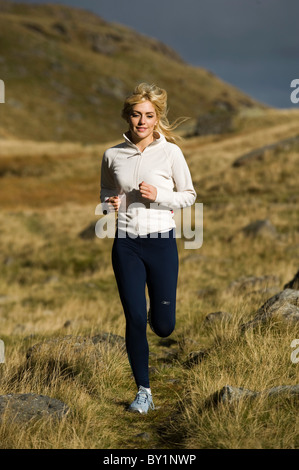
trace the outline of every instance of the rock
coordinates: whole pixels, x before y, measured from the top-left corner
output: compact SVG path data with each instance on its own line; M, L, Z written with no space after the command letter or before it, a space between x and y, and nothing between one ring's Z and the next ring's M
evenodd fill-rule
M252 320L240 326L243 331L248 328L264 322L273 317L278 317L287 320L295 321L299 321L299 290L287 289L281 291L266 301L257 311L253 320Z
M144 440L149 441L151 438L151 434L147 432L142 432L144 433L140 433L135 436L138 438L140 438Z
M214 110L205 114L201 115L198 119L195 127L192 133L187 136L190 137L206 135L210 135L221 134L231 132L234 130L234 121L235 113L234 109L231 109L231 104L228 102L215 102L214 105L215 106Z
M273 387L265 390L259 393L262 395L266 395L268 397L286 397L284 398L292 397L299 398L299 385L297 384L295 385L284 385Z
M231 404L240 401L241 399L248 398L253 399L259 396L267 398L277 397L286 399L287 398L292 398L299 399L299 385L283 385L275 387L270 388L260 392L254 391L248 389L233 387L229 385L224 386L221 390L217 391L209 397L206 401L205 405L216 405L220 403L226 403Z
M222 311L218 311L216 312L212 312L207 315L206 316L204 321L209 324L213 323L216 321L225 320L229 320L233 317L232 316L230 313Z
M192 348L200 347L200 343L197 341L185 335L179 340L178 344L180 349L183 350L186 348L187 348L194 347Z
M195 365L200 363L207 355L209 351L209 350L205 349L207 350L194 351L189 354L187 359L186 360L183 364L184 367L189 368L190 368Z
M35 393L29 393L25 394L9 394L0 396L0 421L2 420L5 412L5 420L7 420L19 423L25 423L33 419L49 418L50 417L58 419L61 419L68 413L69 409L67 405L61 401L47 396L34 394Z
M55 23L53 23L52 26L53 30L54 30L58 33L64 36L67 35L68 32L66 27L63 23L57 22Z
M91 33L90 38L91 44L91 48L94 52L105 55L109 56L115 53L118 49L116 45L108 36L99 34L97 33Z
M241 229L242 232L245 236L250 237L255 237L259 236L266 237L276 237L277 233L275 228L272 224L269 219L265 219L263 220L257 220L249 224Z
M103 332L96 335L91 338L93 343L93 344L104 343L110 344L113 346L120 346L121 348L125 348L125 338L121 336L115 334Z
M267 314L267 313L271 307L276 307L277 303L281 304L282 303L289 303L295 305L293 306L298 306L299 304L299 290L288 289L284 289L286 290L281 291L277 294L273 296L264 303L259 310L258 309L257 315L263 315Z
M277 238L277 233L276 229L270 221L269 219L265 219L261 220L257 220L245 226L238 230L231 236L227 237L227 241L230 242L239 237L254 238L260 237L267 239L273 239Z
M266 275L262 276L243 276L231 282L227 288L227 291L231 291L235 293L238 292L243 293L245 289L247 291L257 287L266 289L270 284L278 284L279 280L277 276L273 275Z
M158 52L158 53L162 54L166 57L176 61L182 64L185 64L184 60L181 57L175 50L171 48L167 45L153 38L147 38L148 42L147 41L148 47L149 47L153 50ZM143 39L141 35L140 37L141 41Z
M38 23L30 22L22 22L21 24L27 28L33 31L41 34L45 36L49 36L49 35L42 25Z
M100 95L101 99L106 96L115 98L119 100L123 100L127 95L128 91L124 82L115 76L111 76L108 80L99 79L97 83L93 84L93 91Z
M257 392L242 388L233 387L229 385L226 385L220 390L216 392L208 398L206 404L228 403L230 404L244 398L252 398L257 396Z
M181 380L179 379L173 378L169 378L171 379L167 379L166 382L172 384L180 384L181 382Z
M246 165L254 161L262 161L268 153L273 153L283 151L288 151L295 146L299 144L299 134L297 136L282 140L269 145L264 146L254 150L239 157L233 162L232 167L238 167Z
M299 290L299 270L298 270L293 279L289 282L284 285L284 289L292 289Z

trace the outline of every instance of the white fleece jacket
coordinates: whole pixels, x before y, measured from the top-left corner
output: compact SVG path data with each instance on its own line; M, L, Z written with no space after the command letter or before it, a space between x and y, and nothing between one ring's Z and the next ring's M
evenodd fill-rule
M105 202L109 197L118 195L121 199L121 203L118 213L118 228L136 236L156 232L165 232L176 226L173 217L173 210L193 205L196 199L196 193L193 186L189 169L181 149L175 144L168 142L162 134L156 133L158 137L141 152L137 146L131 142L127 135L123 133L124 142L108 149L104 152L101 169L101 200L103 209L109 212L109 206ZM140 195L139 184L143 181L157 188L157 196L155 202L148 202Z

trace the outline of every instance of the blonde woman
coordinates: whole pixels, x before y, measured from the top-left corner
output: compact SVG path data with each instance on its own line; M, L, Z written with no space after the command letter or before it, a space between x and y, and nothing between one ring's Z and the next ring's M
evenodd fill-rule
M172 210L193 205L196 195L189 170L183 154L176 141L173 130L178 124L178 120L170 126L167 116L167 92L155 85L140 83L125 101L122 112L122 116L128 124L129 130L123 135L124 142L106 150L103 156L101 174L101 201L108 211L117 211L117 226L112 251L112 263L120 297L126 320L126 345L128 357L137 387L137 395L128 410L145 414L154 407L149 378L149 350L146 331L148 321L153 331L161 337L168 337L175 328L176 296L178 273L178 255L175 234L175 223ZM145 286L147 286L150 304L149 314L147 313Z

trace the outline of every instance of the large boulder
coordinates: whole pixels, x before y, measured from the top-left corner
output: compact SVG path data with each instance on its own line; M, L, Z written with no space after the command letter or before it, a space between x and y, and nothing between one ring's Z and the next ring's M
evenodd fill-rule
M270 153L271 155L280 152L285 151L289 151L294 147L298 146L299 142L299 135L285 139L253 150L239 157L233 162L232 167L239 167L247 165L253 161L260 161L264 160L265 156Z
M269 219L263 219L261 220L257 220L252 222L241 229L241 230L244 235L244 236L253 238L257 237L270 238L275 238L277 235L276 229L273 225Z
M27 393L25 394L12 394L0 395L0 422L4 420L10 422L25 423L34 419L49 418L62 419L69 411L69 407L60 400L46 396L32 393Z
M257 397L271 398L294 399L299 400L299 385L297 384L295 385L282 385L263 390L259 392L243 388L226 385L219 390L213 393L206 401L206 405L216 405L220 403L226 403L230 404L235 403L243 399L254 399Z
M290 321L299 321L299 290L290 289L286 289L281 291L267 300L256 312L254 318L250 321L242 325L241 328L244 330L248 328L264 322L274 317Z

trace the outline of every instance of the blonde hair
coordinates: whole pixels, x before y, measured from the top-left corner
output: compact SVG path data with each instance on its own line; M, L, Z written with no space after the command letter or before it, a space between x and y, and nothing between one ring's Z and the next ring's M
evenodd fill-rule
M153 105L155 109L157 117L157 123L154 129L164 135L167 141L174 143L183 139L174 133L174 129L190 118L186 117L177 118L171 125L169 122L167 116L168 112L167 101L167 93L165 89L160 88L154 84L150 85L146 83L141 83L136 86L132 94L125 99L121 115L127 122L133 106L145 101L150 101Z

